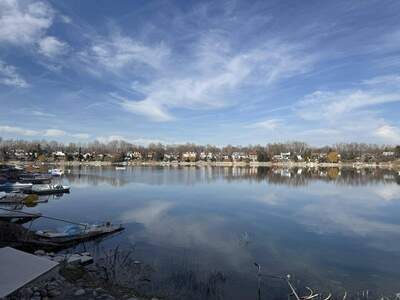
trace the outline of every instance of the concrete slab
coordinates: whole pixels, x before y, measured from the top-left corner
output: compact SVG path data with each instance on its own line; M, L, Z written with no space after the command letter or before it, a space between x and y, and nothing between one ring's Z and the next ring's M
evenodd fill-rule
M8 247L0 248L0 298L6 297L6 296L19 289L53 269L58 265L58 263L50 260Z

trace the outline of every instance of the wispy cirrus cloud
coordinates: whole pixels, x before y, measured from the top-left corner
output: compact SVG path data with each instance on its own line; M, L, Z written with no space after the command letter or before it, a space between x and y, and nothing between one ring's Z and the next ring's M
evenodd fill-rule
M0 2L0 40L4 43L9 43L15 45L24 45L33 44L43 36L48 28L52 25L54 16L54 11L49 5L44 2L38 1L29 1L9 0Z
M399 144L400 142L400 128L393 126L387 125L383 125L379 127L372 133L377 137L380 138L383 142L391 144Z
M244 127L251 128L255 128L267 130L272 130L276 129L282 125L283 124L283 120L281 119L268 119L266 120L250 124Z
M138 145L142 145L146 146L150 144L156 144L160 143L165 144L170 144L172 143L164 140L157 139L141 138L131 138L119 135L111 135L109 136L97 136L96 140L102 143L108 143L114 141L119 141L128 142L132 144Z
M28 84L24 78L19 74L16 68L16 67L6 64L5 62L0 59L0 84L6 85L8 86L21 87L23 88L28 86Z
M68 51L68 45L64 42L63 42L52 36L48 36L46 37L45 37L39 41L39 53L43 54L45 56L52 58L64 54Z
M306 55L297 47L276 41L254 47L238 53L229 46L229 42L221 43L222 38L217 36L204 38L196 43L187 59L177 67L172 64L166 64L159 73L163 74L149 83L145 82L135 81L131 88L135 91L145 96L143 100L130 100L126 99L120 103L122 108L130 112L147 117L151 120L161 122L174 120L173 109L203 110L218 109L238 103L241 89L246 87L257 86L267 87L281 80L307 72L312 66L314 59L311 55Z
M22 136L33 137L43 137L54 138L71 137L79 139L87 139L91 136L86 133L71 133L63 130L52 128L47 129L43 130L36 130L13 126L2 125L0 128L0 132L5 134Z
M117 31L114 30L108 37L98 37L93 40L89 46L80 53L79 52L80 59L89 64L93 69L93 63L98 64L108 71L117 72L128 69L135 68L141 69L143 66L157 69L161 67L168 56L170 51L162 42L154 45L147 45L128 36L123 35Z
M53 58L67 52L70 46L56 37L47 35L48 30L52 27L56 14L56 12L51 5L44 1L28 0L9 0L0 2L0 42L30 51L33 49L35 53L38 53L48 58Z
M34 130L26 129L18 127L8 126L0 126L0 132L8 134L12 134L26 136L34 136L38 135L38 132Z

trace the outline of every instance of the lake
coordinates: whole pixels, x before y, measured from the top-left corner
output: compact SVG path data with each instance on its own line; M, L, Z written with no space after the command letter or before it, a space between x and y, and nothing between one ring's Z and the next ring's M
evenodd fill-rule
M116 170L112 167L83 167L74 167L61 181L71 185L71 193L58 198L52 196L48 202L29 209L50 216L91 223L109 220L124 224L126 230L95 245L96 249L109 249L118 246L122 249L133 249L135 257L152 269L150 286L145 288L152 291L163 291L182 299L257 299L258 280L255 262L261 266L261 299L286 298L288 290L285 281L268 277L272 275L284 276L290 273L293 283L300 289L310 286L326 294L330 291L338 295L346 291L352 296L367 290L373 295L392 295L400 290L400 175L394 171L378 169L295 169L214 167L129 167L125 170ZM60 224L40 219L34 222L34 228L52 227L57 228Z

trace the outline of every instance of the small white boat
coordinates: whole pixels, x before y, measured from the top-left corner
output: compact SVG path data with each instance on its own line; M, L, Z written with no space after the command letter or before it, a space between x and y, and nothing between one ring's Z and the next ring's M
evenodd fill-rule
M54 185L50 184L45 184L43 185L34 185L31 190L32 193L40 195L49 194L69 193L70 189L70 186L67 186L59 184Z
M60 169L51 169L47 172L53 176L62 176L64 173L64 171Z
M115 170L126 170L126 167L124 166L117 166L116 165Z
M4 192L0 192L0 199L5 198L7 194Z
M30 190L32 187L32 183L26 183L14 182L16 183L6 182L8 183L0 184L0 190L7 190L11 191L16 190Z

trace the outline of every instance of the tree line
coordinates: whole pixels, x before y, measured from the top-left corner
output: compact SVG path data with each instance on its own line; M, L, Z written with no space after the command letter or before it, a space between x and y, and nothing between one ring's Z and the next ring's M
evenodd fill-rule
M86 153L91 153L122 157L130 152L140 152L144 160L150 153L153 160L162 160L166 154L173 154L180 155L183 153L191 152L200 155L200 153L212 153L217 157L223 155L230 156L234 153L256 154L258 161L268 161L272 159L274 155L290 152L293 158L300 156L304 159L320 154L326 154L333 151L339 154L342 161L350 161L360 159L364 161L373 160L391 160L400 158L400 146L359 143L340 143L328 146L316 147L300 141L290 141L283 143L268 143L264 145L253 145L241 146L227 145L222 147L218 147L213 145L200 145L191 143L166 145L159 143L152 143L146 146L137 145L121 140L116 140L105 143L96 140L88 143L63 143L55 141L39 140L34 141L10 139L2 139L0 136L0 160L10 159L15 150L25 151L27 153L35 154L35 158L39 155L50 155L56 151L60 151L70 155L78 153L82 155Z

